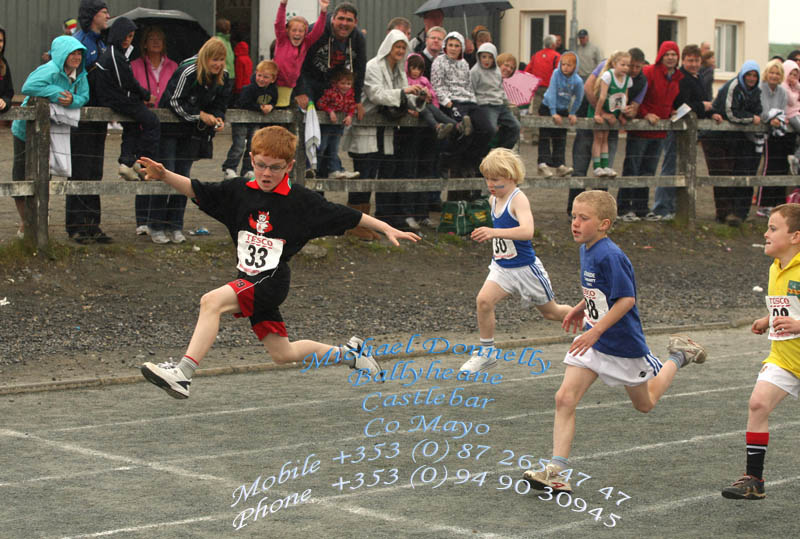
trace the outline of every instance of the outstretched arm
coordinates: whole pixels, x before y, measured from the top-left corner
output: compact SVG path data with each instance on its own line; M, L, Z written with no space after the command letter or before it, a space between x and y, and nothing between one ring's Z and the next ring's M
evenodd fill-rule
M154 161L146 157L139 157L138 162L146 169L146 180L160 180L169 185L180 193L190 198L194 198L195 194L192 188L191 181L189 178L182 176L168 170L160 163Z
M359 225L384 234L394 245L399 246L399 239L405 239L415 242L421 239L418 235L411 232L404 232L394 228L386 223L363 212Z

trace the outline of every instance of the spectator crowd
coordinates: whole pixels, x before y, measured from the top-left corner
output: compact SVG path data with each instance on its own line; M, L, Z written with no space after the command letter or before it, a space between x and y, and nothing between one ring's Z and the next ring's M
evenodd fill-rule
M548 35L526 64L507 53L500 54L487 27L478 25L468 37L443 27L444 13L437 9L423 14L423 28L412 38L412 22L400 16L390 20L376 54L369 53L354 4L342 1L329 11L330 0L319 0L319 17L311 24L303 17L287 15L287 0L279 1L271 57L253 66L247 41L231 42L231 22L219 18L216 33L190 58L170 58L164 29L156 25L140 28L126 17L111 18L104 0L81 0L77 20L65 21L64 34L54 39L43 63L27 76L19 92L26 97L44 97L71 128L52 135L51 156L72 180L97 181L102 178L107 123L80 120L77 108L88 105L108 107L126 116L118 161L120 178L132 181L144 179L139 157L157 158L171 171L189 177L194 161L211 157L214 135L224 128L227 108L247 109L267 115L274 110L298 107L306 112L312 105L323 116L316 165L308 172L322 178L378 178L479 177L478 165L492 147L515 148L520 142L520 124L514 111L551 118L553 126L538 130L538 173L546 177L587 176L648 176L676 174L676 141L672 131L627 131L622 170L613 169L620 133L629 120L640 118L653 124L689 110L699 117L741 125L766 123L769 132L709 131L699 136L710 175L798 174L800 155L795 134L800 131L800 51L770 60L763 69L750 60L713 95L714 53L706 43L679 48L673 41L663 41L651 63L637 46L604 56L585 29L578 31L576 50L564 50L562 36ZM136 195L136 234L148 235L155 244L182 243L185 195ZM433 224L428 215L442 206L437 192L376 192L375 216L400 229L416 230ZM649 187L619 189L618 214L625 222L671 220L676 212L676 188L657 187L654 206L649 208ZM101 208L99 195L67 195L65 231L77 243L107 243L113 240L100 229ZM261 124L233 124L231 145L221 169L223 179L254 176L248 148L255 129L270 122L268 115ZM736 227L748 216L754 193L751 187L714 187L717 221ZM0 26L0 113L8 111L15 91L6 55L7 31ZM13 180L25 180L26 121L13 122ZM394 121L408 115L420 118L422 127L377 127L358 123L372 111ZM756 195L760 216L785 200L785 187L764 187ZM571 164L566 163L567 127L583 116L612 129L578 130L573 142ZM368 214L371 192L349 192L348 205ZM449 191L448 200L477 199L480 191ZM178 122L159 122L153 108L169 109ZM25 198L16 197L22 236L25 222ZM339 157L342 150L352 158L354 171L346 171ZM366 241L375 237L370 230L356 228L351 232ZM567 212L580 191L571 188Z

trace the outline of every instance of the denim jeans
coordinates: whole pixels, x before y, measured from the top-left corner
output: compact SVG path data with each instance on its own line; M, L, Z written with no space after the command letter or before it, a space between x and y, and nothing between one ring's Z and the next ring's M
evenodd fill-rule
M231 146L227 154L227 157L222 166L222 170L231 169L235 171L239 164L240 160L242 161L241 172L242 177L247 172L253 169L249 158L250 146L250 142L257 127L251 124L234 123L232 127L232 141Z
M655 194L655 201L653 209L653 213L662 216L676 213L676 196L677 188L673 187L656 187ZM661 170L661 176L672 176L676 174L677 161L676 150L677 141L675 136L675 132L669 131L664 144L664 159Z
M521 125L511 112L508 106L504 105L482 105L478 108L484 113L484 117L487 123L485 130L490 133L490 139L496 132L498 135L498 147L510 149L514 147L519 139Z
M666 139L660 138L646 138L636 136L632 133L628 133L626 148L626 154L623 166L622 176L654 176L657 170L660 153ZM649 187L635 187L631 188L620 188L617 197L618 214L623 215L632 211L638 216L643 217L648 213Z
M148 195L146 223L151 230L183 230L185 208L187 200L186 196L175 193L167 195ZM193 160L181 157L187 153L188 139L168 136L161 138L160 147L161 160L165 168L183 176L190 177Z
M321 125L321 139L320 144L317 150L317 169L318 177L323 178L327 177L332 172L344 170L338 157L339 145L344 129L342 125Z

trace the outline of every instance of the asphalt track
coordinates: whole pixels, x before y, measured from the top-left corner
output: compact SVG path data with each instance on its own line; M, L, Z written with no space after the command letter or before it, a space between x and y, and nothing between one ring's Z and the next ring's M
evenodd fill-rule
M564 343L538 347L551 368L535 377L527 365L504 361L490 372L503 378L495 384L421 378L405 389L396 381L354 388L348 382L349 368L334 366L302 372L298 369L196 378L189 401L176 401L148 383L0 396L0 538L167 537L171 538L268 537L284 538L333 537L647 537L796 536L795 508L800 472L795 449L800 442L797 402L788 398L773 415L766 471L768 499L756 502L724 500L718 490L743 473L747 400L769 342L744 328L695 332L693 336L709 349L709 362L684 368L655 410L646 416L633 410L624 391L595 383L580 406L572 459L574 496L549 500L520 480L524 468L550 456L554 393L562 380ZM386 407L373 395L362 410L364 396L379 391L382 396L421 392L424 398L430 393L464 396L461 406L426 404ZM464 357L448 354L409 357L399 354L381 364L390 369L398 361L413 361L408 368L457 367ZM664 356L667 335L653 335L647 339L655 354ZM399 430L369 438L363 430L371 419L370 436L381 432L379 417ZM477 409L462 406L471 396L494 400Z

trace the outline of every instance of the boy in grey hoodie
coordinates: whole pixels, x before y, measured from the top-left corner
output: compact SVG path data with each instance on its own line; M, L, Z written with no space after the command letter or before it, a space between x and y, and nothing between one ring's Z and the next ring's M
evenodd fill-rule
M483 43L477 51L477 61L470 71L470 80L481 114L475 116L476 130L488 133L492 137L498 134L497 146L510 149L514 147L519 139L520 123L514 116L508 106L508 101L502 83L502 76L496 64L497 48L491 43Z

